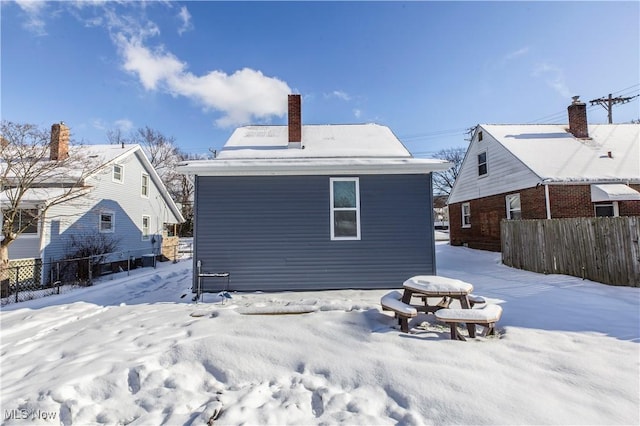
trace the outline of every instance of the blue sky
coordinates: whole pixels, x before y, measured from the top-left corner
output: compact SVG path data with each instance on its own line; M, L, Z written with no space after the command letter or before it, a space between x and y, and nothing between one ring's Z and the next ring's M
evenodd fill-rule
M65 121L77 142L107 143L106 130L121 129L125 134L146 125L174 138L183 151L197 155L222 146L236 126L248 124L286 124L286 94L299 92L303 97L302 115L304 124L377 123L387 125L416 156L427 156L443 148L466 146L465 130L479 123L566 123L566 108L575 94L585 101L606 96L632 96L640 94L640 2L205 2L137 2L67 1L63 2L1 1L1 118L48 127L54 122ZM639 97L613 109L614 123L640 118ZM606 123L606 111L596 104L587 110L590 123Z

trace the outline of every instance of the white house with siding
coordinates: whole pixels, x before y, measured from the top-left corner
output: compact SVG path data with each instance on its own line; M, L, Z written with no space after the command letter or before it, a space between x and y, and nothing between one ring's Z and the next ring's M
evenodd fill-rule
M140 257L145 254L159 254L165 225L180 223L184 220L180 211L172 199L141 147L137 144L69 146L67 132L54 132L62 137L54 142L52 133L51 156L48 161L53 161L60 156L77 150L100 166L81 183L85 190L80 196L49 207L37 225L31 226L9 246L9 259L40 258L44 264L63 259L72 251L71 240L94 237L100 235L114 242L117 251L130 252L132 257ZM77 183L77 179L69 175L69 182L57 182L30 189L22 200L23 209L40 209L64 187ZM46 282L47 274L45 266L43 273Z

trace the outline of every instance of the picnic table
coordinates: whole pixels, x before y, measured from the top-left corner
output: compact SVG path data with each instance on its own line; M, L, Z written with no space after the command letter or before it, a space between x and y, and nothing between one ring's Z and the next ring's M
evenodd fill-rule
M469 299L469 295L473 290L473 285L469 283L456 279L446 277L431 275L421 275L410 278L403 283L404 294L403 292L402 302L406 304L414 307L419 311L427 313L432 313L440 309L448 308L452 300L458 300L462 309L470 309L472 304ZM416 297L420 298L423 303L419 304L412 303L412 299ZM430 306L429 299L437 298L440 301Z

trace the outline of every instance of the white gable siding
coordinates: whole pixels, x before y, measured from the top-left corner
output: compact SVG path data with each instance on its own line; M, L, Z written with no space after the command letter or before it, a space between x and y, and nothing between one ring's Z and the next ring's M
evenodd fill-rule
M451 204L536 186L540 182L540 178L527 167L502 145L495 140L489 133L480 126L479 130L483 131L483 140L479 142L477 130L468 149L459 174L447 203ZM487 165L488 173L483 176L478 176L478 154L487 151Z

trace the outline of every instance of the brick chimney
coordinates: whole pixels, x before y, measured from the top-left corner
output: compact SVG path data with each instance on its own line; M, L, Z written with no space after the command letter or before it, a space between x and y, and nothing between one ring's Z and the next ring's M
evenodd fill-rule
M296 147L300 148L302 132L301 109L301 95L299 94L292 95L288 95L288 137L289 147Z
M61 161L68 158L70 128L64 124L64 122L59 123L56 123L51 126L50 158L53 161Z
M568 108L569 130L576 138L583 139L589 138L586 105L585 103L580 101L578 96L573 96L572 104Z

